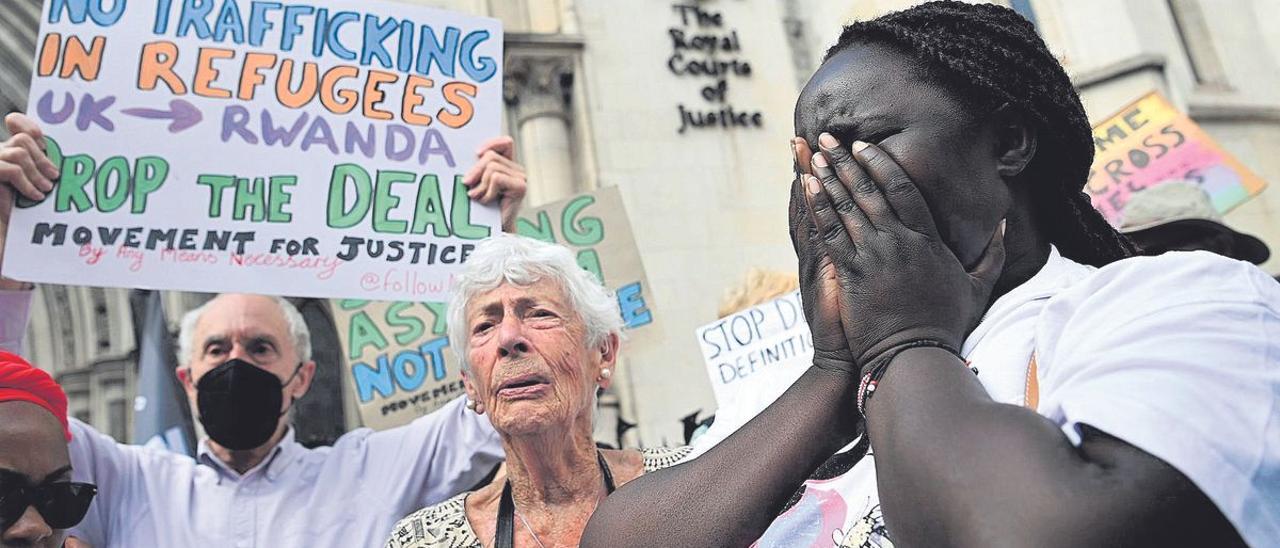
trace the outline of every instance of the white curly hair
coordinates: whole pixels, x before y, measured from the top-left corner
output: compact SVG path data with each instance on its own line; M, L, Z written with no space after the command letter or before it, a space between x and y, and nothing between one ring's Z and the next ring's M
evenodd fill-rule
M611 335L622 336L623 323L614 292L608 289L592 274L579 266L570 250L562 246L515 235L501 234L480 242L468 257L464 272L457 278L455 292L448 308L448 331L450 343L465 370L469 370L468 355L469 330L466 318L467 306L475 297L496 288L504 282L520 286L527 286L544 279L552 279L558 283L586 328L586 343L593 348L600 345Z

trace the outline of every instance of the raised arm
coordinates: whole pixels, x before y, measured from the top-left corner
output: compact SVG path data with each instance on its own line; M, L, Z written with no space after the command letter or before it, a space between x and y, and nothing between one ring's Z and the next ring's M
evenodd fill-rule
M465 398L458 398L441 408L406 425L378 432L358 431L340 439L334 450L367 463L363 468L368 478L366 489L395 506L401 517L430 504L434 504L473 486L492 470L504 457L500 440L487 419L465 409Z
M798 256L804 307L815 342L814 364L779 399L728 438L698 458L675 467L643 475L603 501L590 521L582 539L582 546L651 546L657 544L675 546L745 546L758 539L794 492L818 466L857 435L859 426L853 404L857 378L836 311L836 278L830 259L821 253L812 224L806 222L804 199L798 179L793 185L791 207L793 243ZM798 141L798 164L808 165L808 146Z
M6 116L5 121L11 137L0 145L0 348L22 355L22 343L29 317L29 309L32 297L32 284L4 277L4 253L9 221L17 194L33 200L41 200L53 187L52 180L58 176L58 170L44 154L44 137L38 125L25 115L16 113Z
M500 136L484 142L476 151L477 161L463 177L463 183L469 187L468 196L485 204L489 204L497 201L501 210L502 222L502 231L514 234L516 219L527 189L526 175L523 166L516 161L515 141L509 136Z
M130 518L144 511L147 503L141 474L144 469L151 469L151 473L158 474L163 470L170 473L178 467L196 467L193 460L175 454L155 452L142 447L121 444L72 417L70 424L72 439L69 448L73 469L73 480L97 484L98 494L82 522L69 531L69 536L95 547L111 546L119 540L112 536L121 530L120 523L130 523ZM160 463L170 458L176 462Z

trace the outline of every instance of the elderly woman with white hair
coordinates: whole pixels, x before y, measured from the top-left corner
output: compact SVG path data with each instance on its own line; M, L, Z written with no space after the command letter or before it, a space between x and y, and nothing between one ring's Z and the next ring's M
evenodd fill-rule
M408 516L396 525L387 544L389 548L500 546L505 547L575 546L596 505L617 487L647 472L671 465L685 454L687 449L600 450L592 440L594 410L598 391L608 388L617 361L622 325L615 296L575 262L567 248L516 236L498 236L479 244L471 255L448 310L450 344L461 358L469 409L487 416L500 436L507 458L506 480L452 498Z

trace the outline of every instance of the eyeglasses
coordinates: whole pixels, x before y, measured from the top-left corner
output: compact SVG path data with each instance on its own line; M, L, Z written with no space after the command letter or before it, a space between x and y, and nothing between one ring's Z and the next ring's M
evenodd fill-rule
M22 516L28 506L34 506L52 529L66 529L77 525L84 517L98 489L94 484L64 481L57 481L34 486L19 486L0 490L0 531L6 530Z

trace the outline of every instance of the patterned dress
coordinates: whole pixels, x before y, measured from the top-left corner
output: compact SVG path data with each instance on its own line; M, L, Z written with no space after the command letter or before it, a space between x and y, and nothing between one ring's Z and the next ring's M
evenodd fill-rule
M465 513L465 499L471 492L463 492L439 504L419 510L396 523L385 548L481 548L483 544L472 528ZM674 465L691 451L689 446L674 448L654 448L642 450L644 474Z

